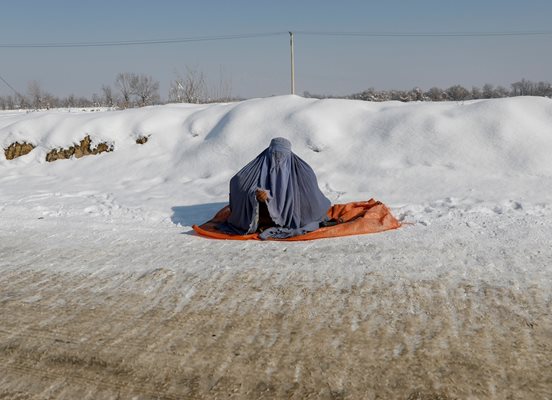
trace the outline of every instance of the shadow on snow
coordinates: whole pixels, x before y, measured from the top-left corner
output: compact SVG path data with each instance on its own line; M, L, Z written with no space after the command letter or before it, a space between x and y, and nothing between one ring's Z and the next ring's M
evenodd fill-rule
M184 226L191 226L195 224L200 225L209 220L222 208L228 204L224 202L218 202L216 203L209 203L185 206L178 206L172 207L173 213L171 217L171 220L174 224ZM193 231L184 233L192 233Z

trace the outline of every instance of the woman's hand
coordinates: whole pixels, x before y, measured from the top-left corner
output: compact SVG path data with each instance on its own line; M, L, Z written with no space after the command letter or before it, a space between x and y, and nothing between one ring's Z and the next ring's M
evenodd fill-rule
M268 192L260 189L257 189L256 192L256 197L259 202L266 202L268 199Z

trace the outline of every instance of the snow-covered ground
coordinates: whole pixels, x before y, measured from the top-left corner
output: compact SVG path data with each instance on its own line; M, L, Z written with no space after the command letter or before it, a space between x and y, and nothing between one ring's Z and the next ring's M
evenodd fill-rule
M412 103L304 99L295 95L224 104L202 105L170 105L120 111L82 111L0 112L0 148L27 141L37 147L27 155L9 161L0 156L0 396L28 398L71 398L80 392L91 398L128 398L206 398L231 394L236 398L439 398L552 398L552 245L552 99L528 97L464 102ZM401 221L412 223L380 234L297 243L214 241L194 236L190 226L208 219L227 202L229 179L238 169L264 149L275 135L289 138L295 152L314 168L322 190L334 203L375 198L387 204ZM47 151L76 144L88 134L95 143L108 142L115 151L74 159L45 162ZM147 144L136 144L136 138L148 136Z

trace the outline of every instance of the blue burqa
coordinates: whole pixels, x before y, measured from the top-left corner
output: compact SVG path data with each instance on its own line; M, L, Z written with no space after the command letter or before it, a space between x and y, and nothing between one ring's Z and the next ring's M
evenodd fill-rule
M330 200L324 196L318 186L316 175L310 166L291 151L291 144L286 138L275 138L271 140L270 146L239 171L230 181L230 204L231 214L226 225L220 228L235 233L246 234L255 232L258 228L260 206L256 196L256 190L260 189L268 192L267 209L274 226L263 231L260 235L260 239L275 238L286 238L302 234L318 229L320 223L326 219L326 214L331 204Z

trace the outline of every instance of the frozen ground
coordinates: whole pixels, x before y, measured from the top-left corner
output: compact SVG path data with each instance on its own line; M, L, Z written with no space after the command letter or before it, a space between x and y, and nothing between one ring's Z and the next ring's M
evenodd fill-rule
M123 111L0 113L0 146L25 140L37 146L30 154L12 161L0 160L0 398L99 398L367 398L442 399L451 398L509 398L552 399L552 245L552 100L531 97L459 103L412 104L317 100L287 96L207 106L175 105ZM190 225L202 222L225 204L229 177L264 148L273 136L289 137L296 153L313 165L323 191L335 202L376 198L388 204L399 219L413 224L381 234L299 243L219 242L193 236ZM46 151L78 142L86 135L114 144L115 152L46 164ZM147 144L136 145L135 138L150 134Z

